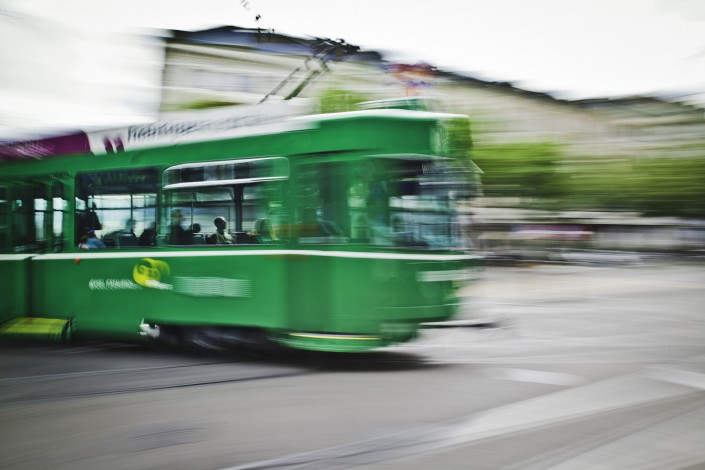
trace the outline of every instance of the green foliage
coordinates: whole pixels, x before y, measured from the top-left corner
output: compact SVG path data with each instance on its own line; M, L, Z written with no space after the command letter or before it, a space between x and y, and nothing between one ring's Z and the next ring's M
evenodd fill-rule
M644 157L642 158L604 160L594 159L590 163L574 164L566 167L566 174L570 189L569 193L563 201L563 205L570 208L637 211L646 215L663 216L705 217L705 157L691 158L662 158Z
M462 164L470 179L470 183L467 194L473 197L478 197L482 195L482 171L471 159L472 142L470 125L470 121L465 117L445 121L443 127L441 134L438 138L444 141L439 143L441 148L441 155L451 157Z
M321 114L350 111L358 109L357 105L362 102L369 101L369 97L362 94L340 89L329 89L324 92L320 99L319 107Z
M233 102L217 100L198 100L200 101L195 101L172 106L164 111L174 111L193 110L206 109L229 106L233 106L239 104Z
M464 118L448 120L445 125L446 127L447 148L448 156L455 158L470 158L472 145L470 124L468 120Z
M637 191L638 181L633 172L631 162L623 158L613 158L581 157L578 162L569 162L564 165L563 170L567 192L561 201L562 208L569 209L594 210L616 210L627 211L634 210L633 203L633 193Z
M482 179L485 195L491 197L514 197L534 207L562 209L636 211L645 215L705 218L705 156L685 158L651 157L594 157L566 158L559 144L544 142L538 143L484 144L475 147L472 153L472 159L483 171Z
M492 197L518 197L524 199L548 198L552 199L564 196L565 192L564 177L558 170L559 165L563 158L563 154L559 145L549 142L522 142L518 143L486 144L476 146L472 153L472 159L480 168L483 172L484 195Z
M638 191L634 191L634 202L635 208L649 215L677 215L691 217L705 217L705 157L697 158L676 158L644 159L634 163L634 171L639 179Z

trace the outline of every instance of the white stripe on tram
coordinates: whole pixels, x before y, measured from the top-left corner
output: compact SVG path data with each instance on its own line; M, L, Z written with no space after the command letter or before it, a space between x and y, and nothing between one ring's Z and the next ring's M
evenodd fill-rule
M3 255L0 255L0 261L11 261L22 260L30 258L34 256L36 256L32 254L7 254Z
M364 259L389 259L429 261L456 261L480 259L481 255L463 254L464 255L409 253L387 253L309 250L220 250L186 251L166 251L153 251L129 252L85 252L36 255L33 260L89 259L143 258L211 257L234 256L309 256Z

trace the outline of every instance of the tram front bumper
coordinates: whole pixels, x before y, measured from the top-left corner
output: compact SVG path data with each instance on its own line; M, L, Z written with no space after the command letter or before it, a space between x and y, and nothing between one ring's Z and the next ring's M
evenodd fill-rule
M362 352L392 344L394 342L379 335L338 334L332 333L296 332L290 332L286 333L281 333L272 338L274 340L288 347L307 350L326 352Z

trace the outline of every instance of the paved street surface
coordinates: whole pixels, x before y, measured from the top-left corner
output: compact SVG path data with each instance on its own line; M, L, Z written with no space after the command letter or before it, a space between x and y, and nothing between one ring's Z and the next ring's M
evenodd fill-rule
M0 345L0 466L4 469L323 469L343 468L397 470L444 469L705 469L705 265L661 262L623 266L536 266L488 268L477 282L465 288L464 318L498 322L499 327L427 331L417 341L370 354L331 358L324 367L305 355L206 354L158 351L138 346L102 343L71 345Z

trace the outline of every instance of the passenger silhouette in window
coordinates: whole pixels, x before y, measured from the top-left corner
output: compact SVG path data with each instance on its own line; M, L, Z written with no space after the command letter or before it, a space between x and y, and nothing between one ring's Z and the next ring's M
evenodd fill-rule
M254 224L253 231L249 233L258 243L270 243L276 240L276 237L273 228L269 219L263 218L258 218Z
M81 241L79 245L79 249L106 249L107 247L105 243L101 240L96 237L95 231L89 230L85 236L81 238Z
M169 244L176 245L186 245L191 244L192 240L190 235L181 225L183 217L182 211L178 209L172 211L171 216L171 228L169 238Z
M217 217L213 220L216 227L216 231L213 235L213 240L215 244L234 244L234 240L232 236L227 232L227 221L222 217Z
M139 238L139 246L154 246L156 243L156 222L151 222L149 226L145 228Z

